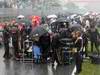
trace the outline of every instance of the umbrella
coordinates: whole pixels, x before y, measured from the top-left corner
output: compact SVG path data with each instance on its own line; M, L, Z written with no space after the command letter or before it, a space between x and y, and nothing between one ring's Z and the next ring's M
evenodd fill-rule
M70 28L74 31L81 31L82 29L81 30L81 25L76 23L72 24L71 23Z
M91 15L90 14L90 12L86 12L83 16Z
M32 16L31 20L32 22L33 27L35 25L36 26L40 25L41 19L41 17L39 16Z
M36 21L40 21L41 17L39 16L31 16L31 20L32 19Z
M31 32L31 36L35 36L36 35L40 37L41 36L49 32L44 28L46 27L40 26L37 27Z
M25 26L28 26L32 24L30 20L26 18L22 19L17 19L17 23L24 23Z
M48 15L47 18L57 18L57 16L55 15Z
M16 17L22 19L26 17L22 15L19 15L20 16Z
M74 19L77 15L78 14L74 14L70 16L72 18L70 19Z
M70 20L66 18L59 18L58 17L57 22L70 22Z
M59 25L64 25L65 22L67 26L69 26L70 20L69 20L66 18L61 18L57 19L56 23Z

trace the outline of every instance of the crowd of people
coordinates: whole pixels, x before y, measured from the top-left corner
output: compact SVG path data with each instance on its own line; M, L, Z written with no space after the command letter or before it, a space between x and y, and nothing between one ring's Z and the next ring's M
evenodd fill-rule
M31 20L31 24L30 25L26 25L22 22L19 23L19 22L14 21L10 23L11 22L4 23L3 28L4 28L3 33L3 41L5 53L4 54L4 58L6 59L10 59L12 56L14 59L18 58L20 59L24 57L33 57L32 59L35 59L35 62L40 62L41 59L41 62L46 62L50 59L53 64L55 60L59 64L64 64L66 61L67 60L69 64L70 62L70 58L71 56L75 60L77 71L76 73L80 73L82 69L82 61L84 57L88 57L88 46L89 40L91 43L91 53L93 53L96 48L96 52L99 56L100 35L100 34L97 28L98 27L97 24L96 16L90 14L83 16L78 15L74 14L75 15L67 16L59 16L59 17L55 15L49 16L48 15L46 19L41 18L41 21L40 18ZM39 31L39 27L44 29L45 31L46 32ZM10 53L10 49L13 49L12 50L13 54ZM17 19L21 20L24 18L19 18ZM30 56L30 52L32 52L31 55L32 56ZM10 48L10 44L12 45L11 48ZM95 48L94 50L94 46L95 44ZM24 51L24 56L23 54ZM92 15L92 19L91 17ZM34 33L35 32L37 33Z

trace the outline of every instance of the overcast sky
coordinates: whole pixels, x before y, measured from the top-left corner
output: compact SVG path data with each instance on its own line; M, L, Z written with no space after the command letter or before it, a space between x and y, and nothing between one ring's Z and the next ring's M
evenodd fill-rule
M69 2L67 1L71 1L75 3L79 6L81 7L79 8L85 8L89 10L90 11L99 11L100 13L100 0L59 0L57 1L61 1L62 6L63 4ZM0 0L0 1L4 1L5 0Z
M82 8L85 8L89 10L90 11L96 11L100 12L100 0L61 0L67 3L69 1L71 1L75 3Z

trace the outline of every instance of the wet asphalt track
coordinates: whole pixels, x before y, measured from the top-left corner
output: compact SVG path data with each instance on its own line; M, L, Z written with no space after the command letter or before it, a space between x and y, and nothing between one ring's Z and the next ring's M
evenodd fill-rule
M51 64L38 64L26 63L21 62L23 61L18 62L20 61L6 60L3 58L4 50L2 47L0 50L0 75L71 75L72 71L73 71L74 65L65 65L67 66L64 65L60 66L56 66L56 68L52 67Z

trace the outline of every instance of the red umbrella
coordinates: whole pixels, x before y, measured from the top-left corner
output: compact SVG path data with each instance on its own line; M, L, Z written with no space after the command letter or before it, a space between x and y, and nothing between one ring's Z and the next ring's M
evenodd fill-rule
M32 20L31 18L32 22L32 27L33 29L38 26L40 25L41 17L39 16L32 16Z

